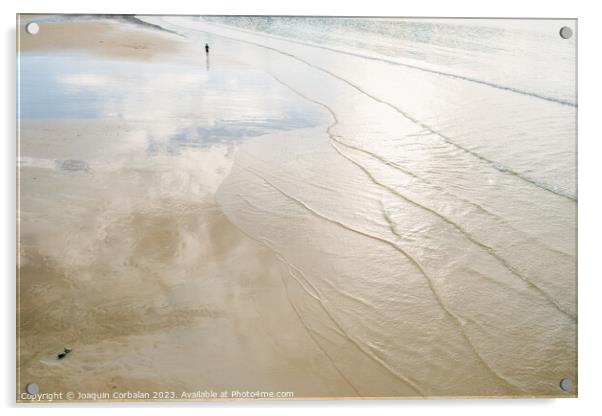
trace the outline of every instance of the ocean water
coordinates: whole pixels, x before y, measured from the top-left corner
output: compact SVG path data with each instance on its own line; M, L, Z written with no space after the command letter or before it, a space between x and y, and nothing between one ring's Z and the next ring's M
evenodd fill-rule
M328 115L330 122L322 128L300 129L264 136L247 142L239 149L231 172L218 191L219 203L232 222L253 238L274 250L290 268L285 283L296 311L334 363L363 396L437 396L562 395L557 383L565 376L576 381L576 39L562 40L557 31L566 24L576 30L576 21L542 20L514 20L197 17L140 17L216 49L244 45L243 58Z

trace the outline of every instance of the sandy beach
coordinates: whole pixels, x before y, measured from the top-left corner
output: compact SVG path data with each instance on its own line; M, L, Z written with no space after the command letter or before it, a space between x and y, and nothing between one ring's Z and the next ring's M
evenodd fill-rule
M156 142L157 152L148 158L146 137L153 134L168 136L185 126L167 125L143 110L132 116L62 119L61 117L21 121L19 304L18 386L35 381L43 392L67 392L76 389L82 392L174 391L181 392L238 390L287 391L303 397L355 396L353 389L311 337L290 304L281 276L286 271L274 254L236 229L215 204L214 191L229 171L235 144L225 144L206 149L173 144L172 155L163 151L170 142ZM148 61L175 61L193 77L206 72L205 55L178 36L108 19L91 22L71 21L45 24L43 37L27 36L21 27L21 52L47 52L68 60L72 54L83 53L101 65L115 59L131 61L126 71L142 70ZM79 73L70 78L78 89L109 79ZM132 85L129 97L139 101L157 92L145 85ZM60 362L55 357L66 345L74 350L68 358ZM173 73L160 66L152 77L170 77ZM156 105L170 111L171 102L161 101L159 90ZM222 71L238 70L237 63L225 63ZM240 137L247 134L241 127Z
M236 392L285 392L287 398L576 397L577 368L575 104L570 82L558 83L549 65L539 68L539 79L506 76L519 60L555 46L555 39L539 46L547 21L526 29L518 23L508 29L476 24L448 45L444 43L458 27L442 22L429 40L404 38L403 51L396 50L399 33L392 31L389 51L382 21L364 43L376 38L373 50L350 49L349 26L372 31L372 21L335 23L324 43L318 43L310 24L252 25L246 21L178 17L96 18L43 16L38 35L29 35L19 26L19 207L17 391L35 381L43 392L82 392L82 396L63 400L130 400L124 392L168 392L168 396L150 399L201 399L196 392L228 392L219 399L239 398ZM509 40L498 74L487 64L506 44L492 51L485 48L489 36ZM573 45L562 44L560 71L568 71ZM576 388L563 392L557 385L562 378L571 378ZM459 58L451 53L464 44L473 49ZM408 22L420 34L425 22ZM66 347L73 349L63 360L56 357Z

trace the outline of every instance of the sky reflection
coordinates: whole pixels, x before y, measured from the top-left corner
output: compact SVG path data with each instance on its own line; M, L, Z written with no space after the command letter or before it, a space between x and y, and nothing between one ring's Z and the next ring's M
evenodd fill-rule
M268 73L233 65L214 69L204 65L197 68L182 64L103 59L84 53L65 53L27 52L20 54L20 74L19 119L118 119L128 122L147 122L150 148L156 141L158 134L170 150L180 146L199 147L231 141L237 141L271 132L320 125L326 116L315 106L296 96L273 79ZM161 125L160 131L151 131L153 125ZM172 135L165 136L166 130L172 130Z

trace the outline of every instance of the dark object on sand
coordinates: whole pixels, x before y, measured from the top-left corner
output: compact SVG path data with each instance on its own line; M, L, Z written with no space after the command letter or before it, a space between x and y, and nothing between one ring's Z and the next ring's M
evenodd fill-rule
M68 354L72 351L72 349L65 347L64 350L64 352L59 353L57 356L58 359L62 359Z
M209 52L210 47L209 46L206 42L205 47L206 54L210 53Z
M69 171L89 171L90 169L89 165L85 161L81 160L57 160L56 165L60 170Z

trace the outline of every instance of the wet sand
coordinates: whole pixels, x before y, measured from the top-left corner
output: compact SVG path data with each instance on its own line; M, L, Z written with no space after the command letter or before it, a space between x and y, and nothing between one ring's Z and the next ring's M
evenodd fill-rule
M533 93L532 88L570 98L574 74L560 83L531 83L521 90L507 89L517 81L499 71L484 68L470 79L474 65L443 65L433 72L425 61L417 68L404 59L398 64L372 55L377 49L398 58L399 39L414 45L411 34L402 33L415 23L402 20L389 26L378 19L328 19L271 22L264 19L222 19L220 24L186 17L142 16L144 20L201 41L208 32L231 50L242 49L253 66L261 67L286 88L327 115L328 121L317 128L271 133L243 143L237 151L232 171L218 190L217 199L230 220L249 235L277 251L289 267L290 298L323 348L363 397L435 397L564 397L576 394L576 388L563 392L558 385L562 378L577 379L576 344L576 303L574 119L576 110L571 102ZM549 22L530 21L528 30L505 23L502 32L491 26L486 34L470 21L457 21L450 25L436 20L413 29L433 35L431 50L422 38L415 46L430 59L466 58L478 49L522 70L546 56L537 57L543 49L574 63L574 44L560 43ZM359 39L346 46L336 39L310 44L263 33L280 28L302 37L325 39L324 32ZM499 52L498 44L520 44L531 51L512 56ZM499 84L482 83L480 77L499 77ZM379 32L371 48L361 42ZM235 29L236 23L249 24L254 30ZM489 65L486 57L477 63Z
M19 395L27 383L38 383L41 393L76 391L96 393L173 391L179 397L183 391L290 391L297 397L355 397L357 393L313 339L290 303L282 278L287 270L273 252L248 238L230 223L214 201L214 192L229 171L235 144L219 144L207 147L180 147L148 137L177 137L155 114L125 112L116 117L72 118L54 116L21 120L20 138L20 206L18 290L18 358L17 381ZM131 60L141 70L149 59L176 61L192 74L205 70L205 58L197 47L172 34L126 23L108 20L92 22L65 22L42 24L40 34L33 37L20 30L23 53L49 53L67 57L74 53L86 53L98 61ZM98 83L90 74L75 77L74 92ZM73 351L60 361L56 355L68 346ZM186 143L191 134L178 134L178 143ZM155 105L166 108L173 102L159 100Z

